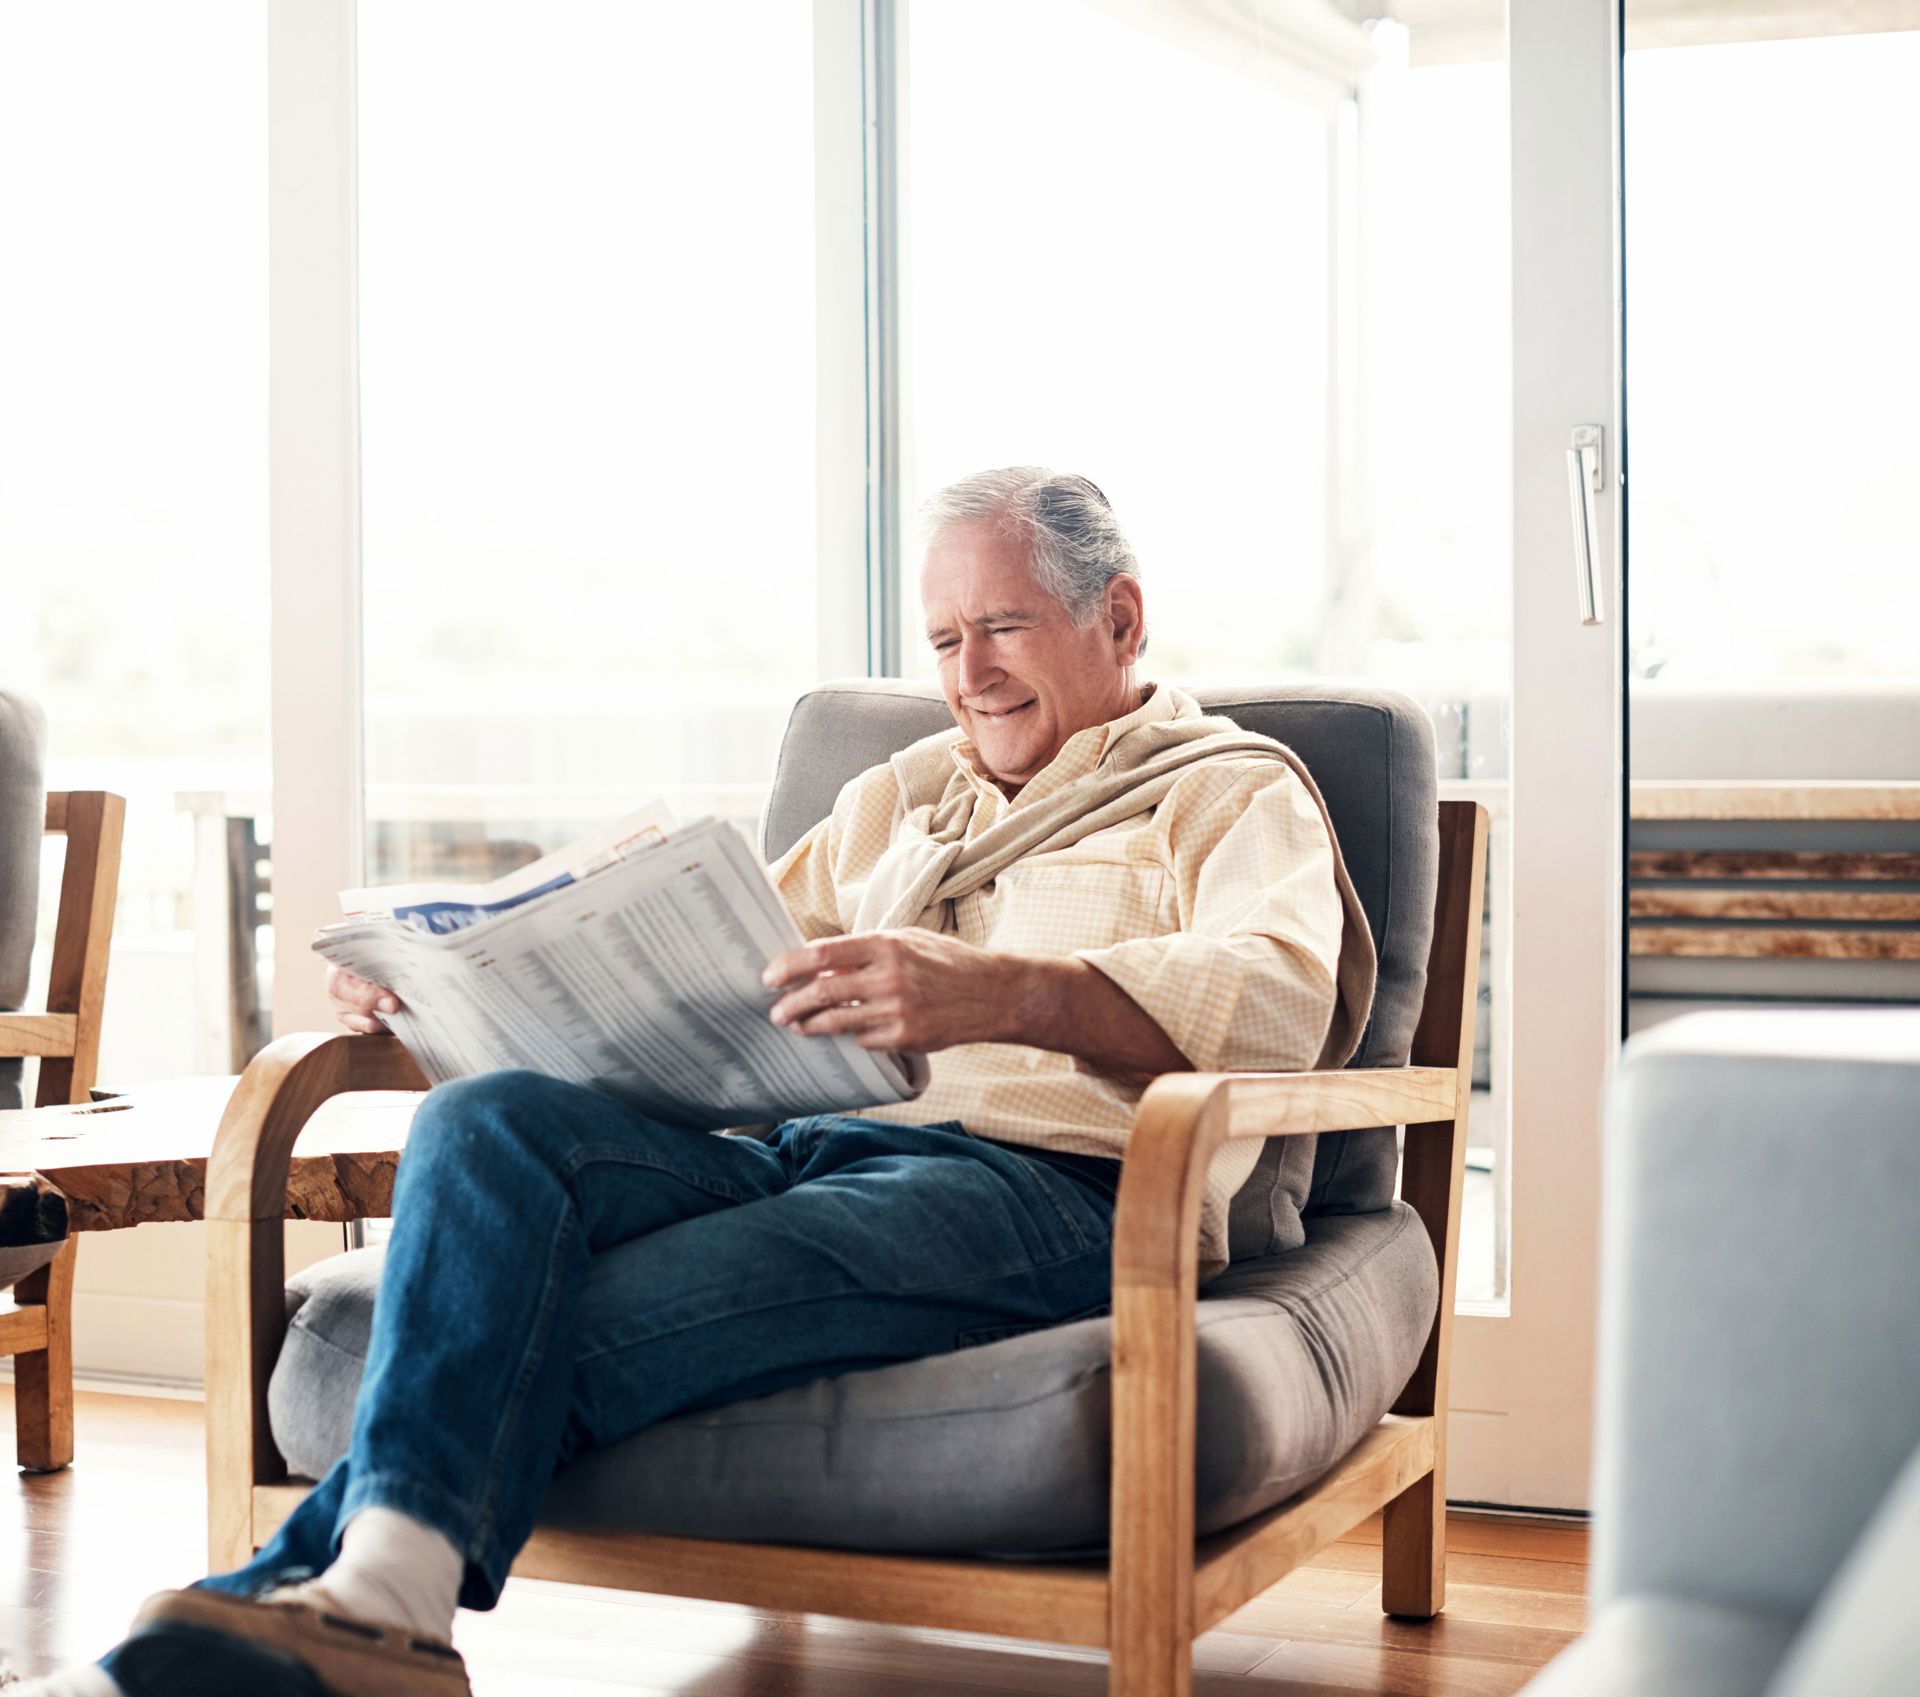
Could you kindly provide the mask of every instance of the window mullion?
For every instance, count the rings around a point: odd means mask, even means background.
[[[276,1034],[332,1025],[332,1012],[307,946],[315,927],[338,916],[337,892],[361,882],[364,833],[361,667],[356,215],[356,14],[354,0],[272,0],[268,12],[269,436],[273,818],[273,919],[278,963],[272,1006]]]

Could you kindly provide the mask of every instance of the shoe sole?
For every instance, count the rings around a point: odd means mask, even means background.
[[[165,1592],[149,1600],[134,1621],[134,1634],[163,1627],[194,1630],[221,1636],[292,1661],[307,1670],[325,1697],[473,1697],[463,1661],[450,1647],[389,1627],[300,1603],[272,1603],[205,1589]],[[308,1697],[298,1686],[288,1686],[290,1697]]]
[[[305,1663],[285,1653],[203,1627],[162,1623],[136,1631],[113,1655],[112,1676],[126,1697],[344,1697],[322,1682]]]

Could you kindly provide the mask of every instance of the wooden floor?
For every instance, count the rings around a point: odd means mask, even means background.
[[[987,1693],[1096,1696],[1106,1688],[1100,1654],[969,1635],[920,1632],[537,1582],[512,1581],[497,1611],[461,1615],[455,1638],[469,1659],[478,1697],[614,1697],[614,1693],[657,1693],[685,1697],[978,1697]],[[1582,1627],[1587,1537],[1578,1527],[1453,1516],[1448,1612],[1425,1627],[1390,1622],[1379,1613],[1378,1522],[1364,1526],[1204,1637],[1196,1647],[1196,1692],[1205,1697],[1372,1692],[1418,1697],[1499,1697],[1516,1691]],[[78,1462],[65,1474],[0,1480],[0,1650],[23,1676],[96,1655],[117,1638],[143,1596],[203,1572],[201,1404],[83,1393],[78,1400]],[[11,1438],[10,1391],[0,1385],[0,1442]]]

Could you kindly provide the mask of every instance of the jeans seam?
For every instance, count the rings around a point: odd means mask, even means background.
[[[1057,1176],[1064,1182],[1071,1182],[1044,1163],[1025,1156],[1015,1155],[1022,1168],[1045,1199],[1051,1213],[1082,1253],[1095,1247],[1079,1221],[1073,1217],[1065,1203],[1053,1188],[1052,1179]]]
[[[927,1285],[913,1289],[873,1293],[876,1299],[897,1299],[961,1293],[978,1285],[1017,1276],[1022,1273],[1046,1273],[1087,1256],[1104,1254],[1105,1246],[1090,1246],[1069,1254],[1015,1268],[996,1271],[959,1283]],[[575,1359],[581,1363],[600,1360],[640,1344],[652,1345],[686,1332],[699,1330],[712,1324],[712,1317],[707,1317],[624,1341],[618,1345],[578,1355]],[[848,1292],[813,1293],[769,1304],[754,1311],[760,1315],[805,1307],[812,1303],[845,1301]]]
[[[1112,1304],[1110,1296],[1108,1300],[1050,1320],[969,1328],[957,1334],[961,1347],[982,1347],[1014,1337],[1076,1324],[1109,1316]]]
[[[557,1300],[559,1284],[557,1261],[575,1226],[571,1213],[564,1214],[549,1244],[539,1306],[535,1312],[532,1333],[539,1341],[527,1352],[498,1422],[485,1468],[483,1492],[475,1510],[474,1543],[491,1545],[498,1507],[500,1475],[508,1448],[508,1437],[518,1426],[538,1369],[547,1358],[547,1324]]]
[[[689,1173],[677,1165],[648,1157],[648,1152],[617,1144],[582,1144],[575,1148],[566,1161],[554,1169],[557,1177],[567,1186],[588,1165],[609,1164],[660,1172],[706,1194],[741,1205],[761,1198],[722,1181]]]
[[[544,1339],[559,1292],[558,1262],[572,1233],[579,1229],[580,1203],[574,1183],[589,1165],[611,1164],[660,1172],[703,1193],[739,1205],[753,1199],[735,1187],[689,1174],[678,1166],[647,1157],[647,1152],[622,1145],[603,1142],[579,1145],[553,1171],[568,1196],[568,1205],[549,1244],[539,1304],[533,1317],[533,1334]],[[474,1543],[491,1546],[499,1505],[499,1481],[512,1436],[519,1430],[528,1396],[549,1353],[543,1343],[527,1351],[496,1426],[485,1469],[483,1491],[474,1507]]]

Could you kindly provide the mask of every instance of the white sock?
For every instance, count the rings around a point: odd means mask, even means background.
[[[402,1512],[376,1505],[356,1512],[344,1530],[340,1555],[317,1579],[292,1589],[292,1594],[316,1593],[346,1613],[406,1630],[420,1637],[449,1641],[465,1564],[459,1550],[439,1532]]]
[[[87,1664],[18,1685],[5,1684],[6,1697],[123,1697],[122,1688],[97,1664]]]

